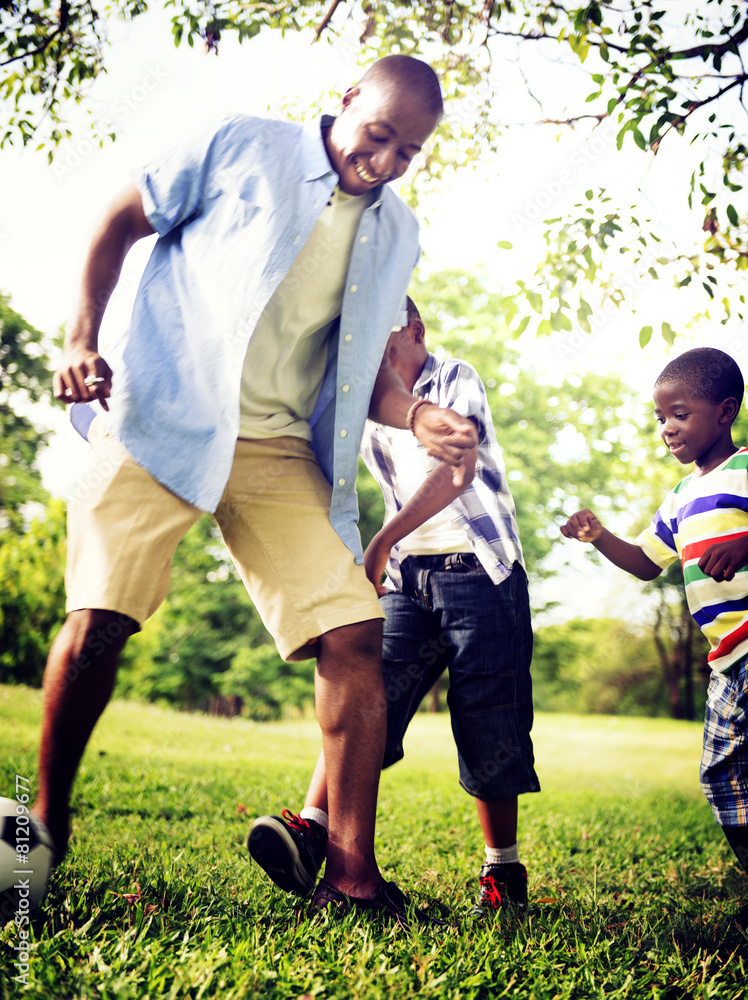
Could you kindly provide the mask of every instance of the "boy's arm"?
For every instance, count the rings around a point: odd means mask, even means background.
[[[652,580],[661,574],[661,570],[643,551],[639,546],[623,540],[605,528],[591,510],[585,509],[574,514],[560,530],[565,537],[591,543],[613,564],[642,580]]]
[[[381,596],[386,591],[381,583],[392,547],[400,540],[447,506],[467,489],[474,477],[477,454],[477,444],[465,452],[463,461],[464,477],[462,484],[454,485],[452,466],[442,462],[430,473],[416,492],[394,517],[375,535],[364,553],[364,564],[367,575]]]
[[[457,489],[462,487],[463,464],[468,451],[477,445],[478,435],[473,421],[466,419],[451,409],[432,405],[421,405],[416,412],[412,429],[414,434],[430,456],[453,467],[452,475]],[[402,429],[407,426],[407,415],[415,399],[406,388],[402,378],[384,357],[373,388],[368,417],[375,422]]]

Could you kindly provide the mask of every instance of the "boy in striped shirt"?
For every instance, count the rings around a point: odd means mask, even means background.
[[[738,366],[730,356],[714,348],[697,348],[684,353],[666,366],[654,385],[655,414],[666,446],[682,465],[694,463],[694,469],[669,492],[649,527],[631,544],[608,531],[588,508],[573,515],[560,531],[567,537],[591,543],[611,562],[642,580],[652,580],[678,558],[682,564],[689,610],[711,645],[708,658],[712,671],[708,690],[700,783],[718,822],[743,868],[748,872],[748,448],[739,448],[733,443],[731,427],[740,410],[745,384]]]

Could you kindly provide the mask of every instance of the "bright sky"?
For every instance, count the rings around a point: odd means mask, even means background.
[[[233,111],[281,115],[284,101],[303,114],[309,102],[330,88],[340,94],[359,76],[354,49],[342,43],[310,45],[308,36],[268,34],[241,47],[230,37],[221,42],[219,57],[204,54],[201,47],[174,49],[164,11],[155,10],[129,24],[114,22],[110,28],[109,72],[95,83],[95,110],[114,124],[120,138],[102,150],[86,136],[85,125],[48,166],[45,153],[9,149],[0,155],[0,186],[4,192],[0,234],[0,288],[12,296],[12,306],[36,326],[51,333],[67,320],[73,305],[82,258],[96,213],[127,180],[129,167],[148,159],[205,121]],[[651,163],[627,138],[623,152],[617,152],[613,130],[603,127],[592,133],[562,133],[548,126],[516,128],[503,139],[499,161],[457,174],[431,203],[421,204],[423,253],[430,266],[484,270],[505,280],[529,276],[542,250],[543,221],[584,197],[585,189],[604,186],[615,192],[622,205],[630,204],[641,186],[663,230],[688,247],[700,228],[701,208],[689,219],[684,200],[695,155],[676,139]],[[639,349],[636,335],[644,320],[623,311],[607,316],[591,336],[576,332],[522,343],[526,355],[556,378],[570,371],[613,369],[646,394],[668,356],[659,338],[645,352]],[[56,495],[67,495],[74,482],[75,457],[85,449],[62,414],[49,412],[47,420],[59,432],[41,462],[45,484]],[[700,308],[692,293],[661,283],[647,287],[630,285],[629,296],[678,329]],[[510,55],[495,62],[500,98],[507,103],[505,118],[529,123],[540,117],[537,105],[528,96]],[[131,253],[104,327],[104,340],[124,328],[135,287],[149,250],[146,240]],[[578,108],[589,89],[578,70],[568,70],[554,62],[531,64],[545,55],[529,53],[530,67],[542,77],[548,95],[579,96]],[[715,325],[676,345],[678,349],[706,343],[726,349],[748,370],[748,345],[744,330]],[[496,249],[499,240],[512,242],[513,251]]]

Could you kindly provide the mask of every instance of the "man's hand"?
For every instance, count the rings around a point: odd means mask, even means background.
[[[737,572],[748,565],[748,534],[712,544],[705,549],[699,561],[698,566],[701,571],[718,582],[732,580]]]
[[[432,405],[422,405],[417,409],[413,422],[413,432],[419,441],[426,449],[429,455],[445,463],[453,468],[452,481],[455,487],[461,487],[465,479],[465,462],[468,452],[478,447],[478,432],[473,421],[460,415],[453,410]]]
[[[95,351],[70,348],[64,352],[63,362],[53,377],[53,391],[55,397],[67,403],[78,402],[88,402],[98,399],[104,409],[108,410],[107,398],[111,395],[112,372],[105,360]]]
[[[583,509],[572,516],[560,529],[561,533],[568,538],[573,538],[583,542],[593,543],[602,534],[603,526],[591,510]]]
[[[109,409],[106,400],[111,394],[112,371],[98,352],[98,334],[104,312],[117,283],[126,254],[136,241],[155,233],[144,212],[141,195],[132,182],[119,192],[106,206],[95,229],[86,253],[79,297],[74,319],[66,336],[63,362],[53,378],[53,390],[55,397],[69,403],[99,400],[104,410]]]

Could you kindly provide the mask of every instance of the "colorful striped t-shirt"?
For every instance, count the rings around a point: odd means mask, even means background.
[[[700,478],[691,474],[682,479],[666,497],[650,525],[635,541],[655,564],[665,570],[677,557],[681,560],[689,610],[711,645],[708,660],[713,671],[722,672],[748,654],[748,565],[740,569],[731,581],[718,582],[700,570],[698,564],[703,553],[710,545],[728,538],[748,535],[748,448],[742,448],[715,469]]]

